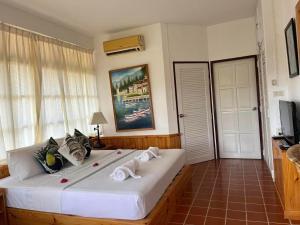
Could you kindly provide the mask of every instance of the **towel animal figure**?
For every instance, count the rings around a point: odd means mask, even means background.
[[[134,179],[138,179],[142,177],[135,174],[138,169],[139,165],[137,160],[135,159],[133,159],[129,161],[114,169],[113,173],[110,176],[116,181],[122,181],[126,180],[129,176],[133,177]]]
[[[135,158],[143,162],[149,161],[154,158],[161,158],[161,156],[159,154],[159,148],[157,147],[149,147],[148,149],[144,151],[138,156]]]

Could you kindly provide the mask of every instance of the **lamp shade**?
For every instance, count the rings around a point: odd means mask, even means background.
[[[90,123],[91,125],[106,124],[107,124],[107,120],[105,118],[102,112],[94,112]]]

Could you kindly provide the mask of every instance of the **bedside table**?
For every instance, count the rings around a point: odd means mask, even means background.
[[[4,189],[0,189],[0,224],[7,225],[7,219],[6,208],[5,195],[5,191]]]

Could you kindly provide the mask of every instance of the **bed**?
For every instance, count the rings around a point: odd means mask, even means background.
[[[41,174],[25,180],[21,181],[11,177],[0,180],[0,186],[6,189],[7,206],[9,225],[62,224],[70,225],[81,224],[95,224],[99,225],[118,224],[158,224],[162,224],[166,223],[174,208],[176,199],[180,194],[184,186],[190,177],[191,169],[189,166],[185,166],[185,154],[184,150],[176,149],[171,150],[161,150],[161,158],[142,163],[138,172],[142,179],[129,179],[121,183],[113,181],[109,176],[114,168],[142,153],[140,151],[126,150],[115,150],[93,151],[92,155],[88,161],[82,166],[78,167],[70,167],[55,175]],[[67,178],[68,182],[64,184],[60,182],[62,178]],[[95,167],[95,163],[101,166]]]

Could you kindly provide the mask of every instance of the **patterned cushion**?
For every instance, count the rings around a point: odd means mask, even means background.
[[[44,147],[42,147],[40,151],[34,153],[34,156],[37,160],[42,166],[47,173],[52,174],[57,172],[63,168],[64,164],[64,159],[62,155],[58,152],[59,146],[55,140],[51,137],[48,142],[48,144]]]
[[[69,162],[76,166],[78,166],[82,164],[85,158],[87,151],[86,149],[69,134],[67,134],[61,146],[58,150],[59,153],[63,155]]]
[[[75,129],[74,132],[74,136],[75,140],[81,144],[86,150],[87,152],[85,158],[88,158],[90,155],[92,148],[88,137],[81,133],[79,130]]]

